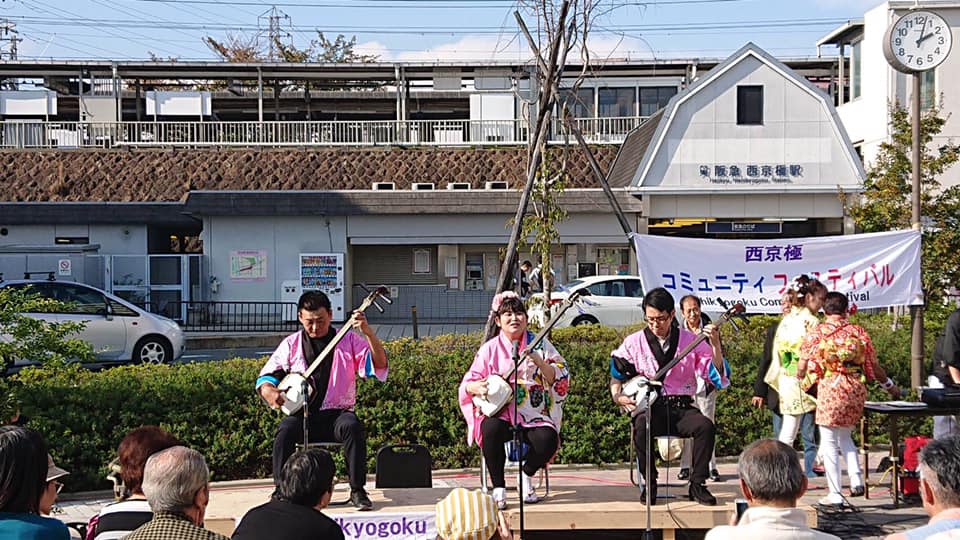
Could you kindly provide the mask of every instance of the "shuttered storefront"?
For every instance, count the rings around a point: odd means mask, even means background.
[[[438,277],[436,246],[401,245],[403,246],[353,246],[352,260],[353,283],[404,285],[429,285],[438,284]]]

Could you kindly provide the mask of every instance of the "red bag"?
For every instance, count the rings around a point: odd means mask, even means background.
[[[918,474],[919,458],[920,451],[930,442],[930,438],[922,436],[907,437],[904,441],[904,449],[902,453],[902,464],[900,480],[900,491],[903,496],[915,495],[919,495],[919,478]]]

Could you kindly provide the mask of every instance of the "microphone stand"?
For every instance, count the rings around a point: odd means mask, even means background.
[[[523,467],[524,455],[522,451],[522,446],[521,427],[519,423],[519,408],[517,403],[519,379],[519,365],[520,361],[519,346],[519,340],[513,340],[513,347],[512,356],[514,363],[513,399],[514,409],[513,436],[514,450],[517,454],[518,470],[517,483],[518,481],[519,507],[519,540],[522,540],[524,529],[524,504],[523,481]]]
[[[645,440],[646,450],[645,463],[646,471],[644,479],[645,483],[646,493],[645,509],[646,513],[646,526],[644,536],[644,540],[654,540],[654,533],[652,527],[652,488],[651,490],[652,450],[651,413],[649,399],[650,391],[644,393],[645,424],[646,434]]]

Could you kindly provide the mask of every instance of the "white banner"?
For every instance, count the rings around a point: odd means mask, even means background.
[[[743,301],[748,313],[779,313],[780,298],[795,277],[804,274],[817,278],[831,291],[843,292],[860,308],[922,304],[920,266],[921,234],[917,231],[908,230],[891,232],[824,237],[735,240],[694,239],[632,234],[636,248],[640,275],[645,291],[664,286],[678,300],[686,294],[697,295],[711,312],[721,310],[716,298],[729,302]]]
[[[342,529],[346,539],[371,540],[388,538],[392,540],[435,540],[437,536],[436,529],[435,516],[433,512],[388,513],[373,512],[360,512],[349,514],[333,514],[329,516],[336,521]]]

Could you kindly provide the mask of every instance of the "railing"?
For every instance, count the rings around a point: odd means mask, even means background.
[[[359,121],[171,122],[65,122],[43,121],[0,121],[0,148],[106,148],[130,146],[159,147],[283,147],[406,145],[448,146],[515,145],[526,144],[529,136],[526,120],[419,120],[415,121]],[[644,122],[644,117],[584,118],[575,120],[588,142],[601,144],[620,143],[628,131]],[[551,142],[573,141],[562,122],[555,120],[552,126]]]
[[[203,301],[185,301],[183,302],[168,302],[144,306],[147,310],[177,321],[185,331],[202,332],[292,332],[299,328],[296,303],[227,301],[223,302]]]

